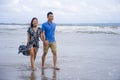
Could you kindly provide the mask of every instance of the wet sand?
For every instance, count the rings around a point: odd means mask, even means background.
[[[0,80],[120,80],[120,35],[108,34],[97,34],[77,33],[67,33],[57,32],[56,35],[57,46],[58,60],[58,65],[60,68],[59,72],[53,69],[52,70],[53,61],[51,52],[50,50],[46,58],[46,69],[42,70],[41,67],[42,44],[42,42],[40,42],[40,48],[38,52],[37,57],[35,64],[37,68],[37,70],[35,71],[31,71],[30,64],[30,58],[22,55],[23,54],[17,54],[18,50],[18,46],[22,43],[25,44],[26,42],[26,33],[24,29],[20,29],[16,30],[12,29],[13,30],[8,30],[2,33],[0,33],[0,44],[3,46],[0,46],[0,55],[1,53],[0,60]]]

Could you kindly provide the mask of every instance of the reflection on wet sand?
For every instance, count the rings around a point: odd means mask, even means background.
[[[33,70],[31,73],[30,80],[36,80],[35,72]]]
[[[45,74],[46,70],[45,69],[41,69],[41,76],[40,77],[35,75],[36,71],[32,71],[30,76],[30,80],[56,80],[56,70],[53,70],[52,77],[49,77]],[[38,73],[38,72],[37,71],[37,73]]]
[[[56,80],[56,70],[53,70],[53,72],[52,79],[46,76],[45,74],[45,70],[43,68],[41,71],[41,80]]]

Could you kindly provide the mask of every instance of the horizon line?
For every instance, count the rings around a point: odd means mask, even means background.
[[[64,25],[69,26],[89,26],[93,25],[100,26],[108,25],[112,26],[116,25],[114,26],[120,26],[120,23],[57,23],[57,25],[62,26],[66,26]],[[30,23],[0,23],[0,25],[30,25]],[[42,25],[40,24],[39,24],[37,25]]]

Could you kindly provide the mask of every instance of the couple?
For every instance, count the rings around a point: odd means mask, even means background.
[[[48,21],[42,24],[42,29],[36,26],[38,26],[38,19],[34,17],[31,22],[31,24],[28,30],[26,31],[28,32],[27,39],[27,43],[30,44],[30,41],[35,37],[37,37],[37,39],[32,42],[32,46],[30,48],[30,56],[31,66],[32,70],[35,70],[35,66],[34,64],[36,57],[39,46],[39,36],[43,42],[43,47],[44,47],[42,58],[42,67],[44,70],[45,66],[44,67],[46,55],[47,53],[49,48],[51,48],[52,54],[53,52],[53,57],[54,67],[52,67],[56,70],[58,70],[60,69],[56,66],[57,60],[56,46],[55,35],[56,24],[52,22],[54,17],[53,13],[52,12],[48,12],[47,15],[47,17]]]

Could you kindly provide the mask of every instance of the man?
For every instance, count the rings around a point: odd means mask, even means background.
[[[56,24],[52,22],[54,17],[52,12],[48,12],[47,15],[47,17],[48,21],[42,24],[42,39],[44,47],[42,58],[42,68],[44,68],[45,61],[46,55],[48,52],[49,47],[50,48],[53,54],[53,55],[54,69],[57,70],[58,70],[60,69],[56,66],[57,60],[56,46],[55,35]]]

